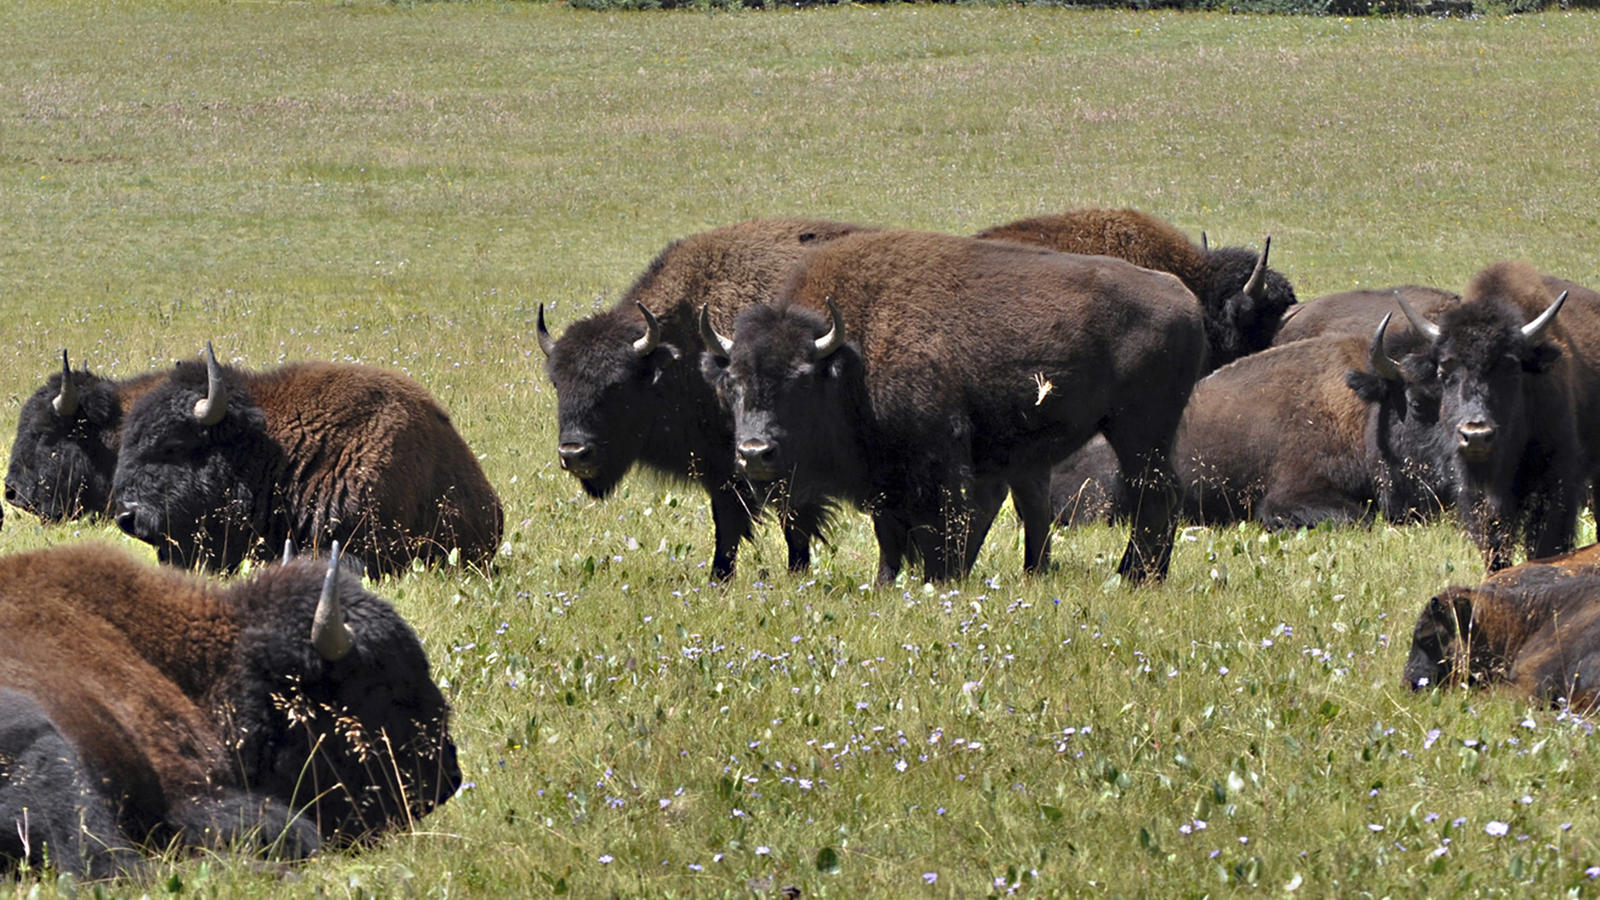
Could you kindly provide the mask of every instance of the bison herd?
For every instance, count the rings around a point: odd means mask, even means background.
[[[1407,685],[1508,682],[1527,695],[1589,707],[1600,701],[1600,661],[1582,652],[1600,621],[1600,552],[1571,549],[1600,466],[1600,294],[1515,261],[1490,264],[1458,293],[1414,284],[1300,301],[1261,251],[1196,244],[1168,223],[1134,210],[1086,210],[1026,219],[966,237],[802,219],[752,220],[686,237],[667,246],[614,306],[549,333],[541,306],[535,330],[558,401],[558,461],[592,497],[605,498],[637,464],[706,490],[715,531],[711,577],[726,581],[761,515],[781,524],[790,569],[802,571],[843,503],[866,512],[876,537],[880,583],[916,564],[933,581],[965,576],[1008,495],[1024,529],[1024,568],[1047,570],[1053,529],[1103,519],[1130,529],[1118,572],[1132,583],[1166,576],[1178,525],[1256,521],[1271,529],[1374,520],[1427,521],[1452,510],[1493,573],[1481,587],[1447,589],[1423,607],[1404,674]],[[0,866],[45,864],[98,877],[136,869],[144,848],[243,845],[291,858],[365,841],[446,801],[461,783],[444,701],[415,633],[359,580],[441,562],[487,567],[502,539],[500,499],[438,401],[410,378],[368,366],[310,362],[253,372],[219,364],[208,344],[202,360],[116,382],[63,364],[23,405],[4,487],[7,502],[48,522],[102,514],[174,566],[232,572],[249,560],[264,564],[228,585],[98,548],[66,547],[0,558]]]

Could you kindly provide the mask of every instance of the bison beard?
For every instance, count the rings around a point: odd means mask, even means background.
[[[138,848],[252,846],[292,859],[324,847],[366,842],[390,827],[406,826],[450,797],[461,782],[448,727],[448,707],[432,680],[419,640],[387,603],[363,591],[357,578],[331,561],[306,559],[268,568],[249,581],[222,587],[170,569],[152,569],[105,547],[75,546],[0,559],[0,865],[43,864],[100,877],[137,868]]]

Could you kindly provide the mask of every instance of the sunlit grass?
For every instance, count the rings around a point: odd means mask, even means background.
[[[1054,573],[1022,580],[1019,529],[1003,514],[969,581],[869,589],[876,553],[864,520],[848,512],[807,577],[785,573],[782,540],[768,525],[727,589],[707,585],[711,517],[698,490],[635,477],[607,502],[590,501],[554,463],[554,403],[533,334],[534,309],[546,302],[555,331],[615,298],[669,239],[755,215],[805,215],[961,232],[1073,205],[1134,205],[1231,245],[1273,234],[1274,261],[1302,295],[1414,281],[1458,288],[1485,263],[1510,255],[1599,286],[1595,184],[1600,87],[1594,14],[1466,21],[1297,19],[908,6],[729,15],[604,15],[533,4],[65,4],[28,1],[0,14],[0,356],[6,431],[63,346],[100,373],[123,377],[197,354],[205,341],[249,368],[309,357],[358,361],[407,371],[440,396],[503,496],[507,543],[492,573],[420,572],[378,584],[421,633],[454,705],[468,789],[418,826],[369,851],[282,870],[224,858],[159,860],[145,882],[109,886],[109,894],[290,895],[774,896],[791,884],[808,896],[1179,895],[1290,887],[1318,895],[1588,891],[1600,830],[1590,725],[1498,695],[1410,694],[1398,682],[1414,613],[1437,588],[1482,577],[1475,551],[1449,526],[1265,534],[1253,527],[1187,531],[1166,584],[1132,591],[1111,578],[1126,534],[1103,526],[1056,536]],[[7,508],[0,550],[123,537],[101,522],[47,528]]]

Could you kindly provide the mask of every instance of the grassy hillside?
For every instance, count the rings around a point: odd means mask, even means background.
[[[784,573],[782,539],[769,527],[729,588],[707,587],[710,515],[698,489],[635,477],[609,502],[591,502],[555,464],[554,403],[532,328],[539,302],[557,331],[618,295],[669,239],[755,215],[805,215],[961,232],[1073,205],[1137,206],[1226,245],[1274,237],[1274,262],[1306,298],[1344,288],[1418,282],[1459,289],[1485,263],[1511,256],[1600,287],[1595,183],[1600,179],[1600,21],[1591,13],[1473,21],[1296,19],[915,6],[725,15],[583,13],[543,4],[20,3],[0,17],[0,432],[66,349],[98,372],[121,377],[196,355],[205,341],[245,367],[305,358],[353,360],[405,370],[441,397],[507,503],[508,543],[492,575],[442,571],[389,579],[377,585],[421,631],[453,704],[469,789],[428,820],[370,851],[285,869],[226,858],[166,860],[145,881],[96,887],[106,895],[295,896],[774,896],[791,884],[806,896],[1197,895],[1246,887],[1318,894],[1589,892],[1600,851],[1591,723],[1494,695],[1410,694],[1398,682],[1415,612],[1438,587],[1482,576],[1475,552],[1451,527],[1350,529],[1267,536],[1254,528],[1185,531],[1166,585],[1133,591],[1110,580],[1125,534],[1105,527],[1057,535],[1055,573],[1023,580],[1019,529],[1004,515],[969,581],[871,589],[875,549],[863,518],[848,513],[808,578]],[[130,544],[102,522],[48,528],[7,508],[0,551],[93,539]],[[30,875],[0,893],[83,896],[88,889]]]

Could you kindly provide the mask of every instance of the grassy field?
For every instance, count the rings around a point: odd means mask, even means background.
[[[435,815],[368,852],[282,869],[224,857],[166,860],[144,881],[88,887],[33,873],[0,890],[12,896],[774,896],[793,885],[805,896],[1195,896],[1255,889],[1320,895],[1595,894],[1600,867],[1600,755],[1590,722],[1492,694],[1410,694],[1398,682],[1416,611],[1437,588],[1482,577],[1475,552],[1450,526],[1265,534],[1255,528],[1186,531],[1165,585],[1133,591],[1110,580],[1125,535],[1107,527],[1057,534],[1056,572],[1022,580],[1019,529],[1004,515],[968,582],[870,589],[875,550],[863,518],[848,513],[808,578],[789,577],[775,530],[747,548],[732,586],[707,587],[710,517],[699,490],[635,477],[609,502],[591,502],[555,464],[554,404],[532,329],[537,304],[547,303],[554,331],[614,299],[671,238],[756,215],[805,215],[960,232],[1068,206],[1137,206],[1228,245],[1274,237],[1274,261],[1306,298],[1345,288],[1419,282],[1459,289],[1485,263],[1512,256],[1599,287],[1600,20],[1592,13],[1476,21],[1298,19],[910,6],[728,15],[592,15],[543,4],[16,2],[0,13],[0,431],[66,348],[101,374],[125,377],[217,345],[219,355],[253,368],[301,358],[353,360],[405,370],[440,395],[507,503],[508,540],[492,575],[432,571],[378,584],[422,633],[451,702],[469,788]],[[0,551],[92,540],[134,546],[101,521],[52,528],[7,508]]]

